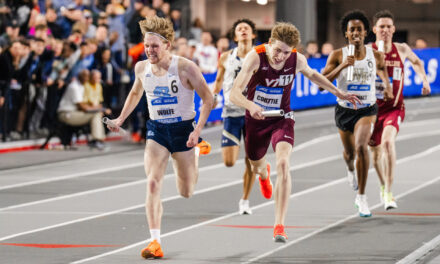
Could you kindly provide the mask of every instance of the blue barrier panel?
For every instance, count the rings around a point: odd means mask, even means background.
[[[294,84],[291,95],[291,109],[298,110],[332,105],[336,105],[336,97],[332,94],[326,91],[320,92],[317,85],[313,83],[299,73],[294,80]],[[418,50],[414,51],[424,63],[425,70],[432,90],[432,94],[440,94],[440,71],[438,67],[438,61],[440,57],[440,48],[430,48],[432,49]],[[407,97],[412,96],[421,96],[422,81],[414,71],[408,59],[404,64],[405,70],[403,95]],[[209,122],[221,120],[221,113],[223,105],[223,93],[221,92],[218,98],[218,104],[216,108],[212,110],[208,120]],[[320,72],[324,69],[326,62],[326,58],[321,58],[317,59],[314,58],[307,60],[310,67]],[[212,91],[216,73],[212,74],[204,75],[205,78]],[[200,98],[196,94],[195,99],[195,106],[197,111],[196,120],[198,120],[200,103]]]

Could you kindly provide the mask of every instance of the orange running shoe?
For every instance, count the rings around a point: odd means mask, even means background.
[[[275,226],[274,231],[274,238],[273,238],[275,242],[277,242],[286,243],[288,238],[284,230],[284,226],[280,224],[279,224]]]
[[[160,245],[157,241],[158,240],[152,240],[154,241],[150,242],[148,246],[141,251],[141,256],[146,259],[153,258],[162,258],[164,255]]]
[[[267,163],[267,178],[264,180],[263,180],[259,177],[260,186],[260,190],[262,194],[266,199],[270,199],[272,195],[272,184],[270,178],[270,165],[271,164]]]
[[[209,154],[211,150],[211,146],[210,143],[204,140],[203,140],[195,147],[198,147],[200,151],[200,155],[205,155]]]

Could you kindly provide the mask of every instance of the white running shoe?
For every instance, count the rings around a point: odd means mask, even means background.
[[[239,204],[239,214],[243,215],[246,214],[251,215],[252,213],[252,211],[249,205],[249,200],[246,200],[240,199]]]
[[[380,201],[383,205],[384,202],[384,199],[385,187],[386,186],[382,185],[380,187]]]
[[[354,191],[357,191],[358,189],[357,177],[356,176],[355,170],[351,171],[347,168],[347,179],[349,184]]]
[[[368,202],[367,204],[367,199],[366,195],[360,195],[358,194],[355,199],[355,205],[358,209],[360,218],[361,217],[371,217],[372,215],[369,209]]]
[[[385,210],[396,209],[397,207],[397,205],[395,201],[391,192],[386,192],[383,197],[384,199],[384,208]]]

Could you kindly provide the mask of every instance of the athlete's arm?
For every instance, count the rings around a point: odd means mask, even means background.
[[[181,58],[179,61],[179,75],[180,75],[185,87],[189,87],[193,88],[200,97],[202,99],[203,103],[201,107],[199,119],[195,128],[193,132],[189,136],[187,143],[187,147],[193,147],[197,145],[198,141],[201,131],[205,124],[209,116],[213,103],[213,95],[206,82],[198,66],[193,62],[186,59]]]
[[[255,50],[251,50],[246,56],[243,62],[242,68],[234,81],[230,96],[230,99],[232,103],[240,107],[247,109],[250,113],[253,118],[260,120],[265,118],[262,113],[263,109],[262,108],[246,98],[242,93],[245,88],[246,87],[255,71],[257,71],[260,63],[259,57]]]
[[[394,97],[392,87],[389,81],[389,78],[387,70],[385,64],[385,56],[383,52],[380,52],[374,49],[373,50],[374,55],[376,62],[376,74],[380,77],[382,81],[385,86],[384,93],[384,101],[392,100]]]
[[[406,43],[395,43],[396,46],[401,56],[402,61],[405,61],[406,57],[410,61],[412,65],[414,70],[418,75],[418,76],[422,78],[423,82],[422,95],[426,95],[430,94],[431,90],[430,85],[427,79],[427,77],[422,60],[421,61],[418,57],[411,49]]]
[[[345,61],[341,62],[343,56],[342,51],[342,49],[338,49],[332,52],[331,52],[328,59],[325,67],[322,74],[331,82],[333,82],[339,75],[342,70],[347,67],[353,65],[355,61],[354,56],[347,56]]]
[[[330,92],[342,100],[346,100],[350,102],[356,107],[356,103],[361,103],[361,101],[353,94],[342,91],[333,85],[333,83],[328,80],[325,76],[310,68],[304,55],[298,53],[297,58],[297,71],[301,72],[304,76],[308,78],[308,79],[324,89]]]
[[[224,78],[225,70],[225,66],[224,64],[228,56],[231,51],[227,51],[222,53],[219,59],[217,72],[216,79],[214,84],[214,88],[213,92],[214,94],[215,95],[219,94],[222,88]],[[216,97],[214,97],[213,109],[214,108],[215,108],[218,102],[217,101]]]
[[[126,99],[122,110],[118,118],[111,120],[116,126],[120,127],[138,104],[143,94],[143,87],[140,78],[145,67],[146,61],[138,61],[135,66],[135,80],[131,90],[128,95]],[[117,132],[118,128],[111,126],[107,126],[112,132]]]

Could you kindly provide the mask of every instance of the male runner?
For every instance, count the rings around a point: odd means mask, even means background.
[[[224,128],[222,134],[221,144],[222,148],[222,153],[224,164],[228,167],[234,166],[238,156],[239,150],[239,146],[242,134],[245,136],[244,116],[245,114],[245,109],[237,106],[230,102],[230,95],[234,80],[241,69],[243,60],[248,52],[252,50],[254,40],[256,36],[256,30],[254,22],[248,19],[240,19],[235,21],[232,30],[233,39],[238,43],[237,47],[222,53],[220,57],[216,80],[214,86],[214,107],[217,103],[216,99],[223,86],[224,108],[223,106],[222,116],[224,123]],[[255,175],[252,171],[248,158],[246,156],[245,161],[246,169],[243,176],[243,195],[239,202],[239,214],[251,214],[252,212],[250,208],[248,199],[255,180]]]
[[[147,140],[144,158],[145,170],[147,177],[146,211],[151,237],[151,242],[140,254],[145,258],[162,258],[163,254],[160,243],[160,235],[161,219],[163,210],[160,195],[163,177],[168,163],[169,156],[171,155],[177,179],[177,187],[179,192],[183,197],[188,198],[192,195],[198,176],[198,166],[194,147],[198,144],[200,132],[205,124],[213,105],[213,96],[196,64],[182,57],[172,55],[170,52],[174,34],[172,23],[164,18],[152,17],[139,22],[141,30],[144,36],[144,47],[148,59],[137,63],[135,67],[135,81],[119,117],[113,121],[117,126],[121,126],[124,121],[137,105],[145,89],[150,118],[147,123]],[[203,100],[198,125],[194,121],[195,114],[194,105],[194,89]],[[112,131],[118,131],[113,127],[109,127]]]
[[[265,198],[270,199],[272,195],[272,185],[270,179],[270,166],[265,157],[270,143],[275,151],[276,157],[277,180],[275,187],[275,213],[274,236],[275,242],[287,242],[287,236],[284,230],[284,224],[291,188],[290,165],[290,156],[294,142],[294,118],[290,106],[290,95],[295,75],[300,72],[312,81],[323,87],[342,99],[347,100],[353,103],[360,102],[355,95],[344,92],[335,87],[322,75],[310,68],[304,55],[296,52],[295,48],[300,42],[300,34],[296,27],[289,23],[277,23],[272,30],[269,43],[258,46],[247,55],[243,63],[243,67],[235,80],[230,97],[231,102],[247,109],[245,117],[246,134],[245,143],[246,152],[252,166],[252,171],[259,175],[260,189]],[[285,112],[284,116],[264,118],[263,110],[281,110]],[[247,98],[242,94],[247,85],[248,91]]]
[[[325,69],[323,73],[331,82],[337,77],[337,85],[341,90],[353,92],[358,96],[362,103],[355,108],[352,103],[345,100],[338,99],[338,103],[335,109],[335,117],[336,123],[344,149],[343,156],[348,168],[347,176],[350,184],[354,190],[358,190],[355,202],[361,217],[370,217],[371,213],[368,207],[367,198],[365,194],[369,165],[369,159],[368,144],[374,124],[376,120],[377,108],[375,92],[375,78],[377,73],[384,82],[386,88],[384,96],[386,100],[390,96],[392,97],[390,84],[388,82],[388,76],[385,70],[384,58],[383,54],[372,49],[364,45],[364,40],[369,29],[369,23],[364,13],[358,10],[354,10],[347,13],[341,20],[341,30],[350,45],[354,45],[354,55],[348,55],[348,46],[336,50],[330,53]],[[348,81],[349,67],[353,67],[353,79]],[[354,163],[355,157],[357,157],[356,168],[356,174],[354,170]]]
[[[406,43],[396,43],[392,42],[393,33],[395,32],[394,17],[392,13],[386,9],[375,14],[373,31],[376,36],[376,42],[372,44],[372,47],[377,50],[382,40],[383,44],[383,51],[385,55],[385,65],[392,84],[394,100],[386,101],[383,100],[383,83],[380,79],[376,80],[376,89],[377,103],[379,108],[374,130],[369,143],[373,152],[373,159],[375,168],[381,184],[380,189],[380,197],[384,205],[385,210],[394,209],[398,207],[392,195],[391,188],[394,178],[394,173],[396,162],[395,142],[399,127],[405,116],[405,107],[403,97],[404,69],[404,62],[407,58],[411,63],[415,71],[423,80],[422,95],[426,95],[430,93],[431,89],[424,68],[423,63]]]

